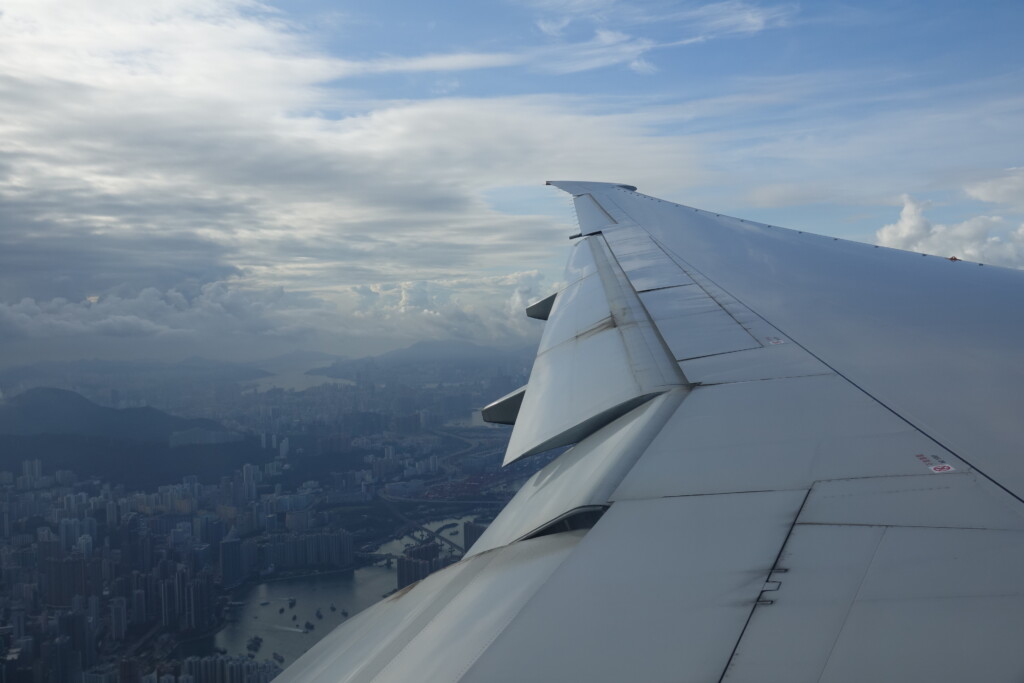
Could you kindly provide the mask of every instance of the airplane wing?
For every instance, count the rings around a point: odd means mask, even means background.
[[[560,446],[575,444],[529,480],[462,560],[364,611],[320,642],[276,679],[283,683],[338,683],[350,681],[683,681],[706,682],[1021,681],[1024,677],[1024,356],[1024,273],[817,236],[701,211],[640,194],[631,186],[583,182],[552,182],[573,196],[580,227],[559,293],[529,308],[529,314],[547,321],[528,385],[488,407],[486,416],[515,425],[505,464]]]

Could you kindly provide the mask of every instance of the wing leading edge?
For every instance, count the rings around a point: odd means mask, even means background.
[[[526,390],[494,413],[515,424],[505,463],[560,445],[575,444],[530,479],[462,561],[351,619],[287,669],[279,680],[313,682],[441,680],[456,681],[586,680],[707,681],[1019,680],[1024,673],[1024,652],[1015,646],[1024,625],[1024,464],[1016,455],[1024,430],[1017,414],[1024,403],[1024,318],[1012,304],[1024,291],[1024,274],[819,237],[708,213],[638,194],[633,187],[603,183],[553,182],[573,196],[580,227],[561,291],[533,311],[548,321]]]

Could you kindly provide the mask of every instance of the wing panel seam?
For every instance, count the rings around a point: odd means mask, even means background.
[[[863,574],[843,616],[842,625],[838,630],[818,673],[819,680],[825,671],[838,643],[842,637],[847,625],[851,611],[856,603],[865,582],[888,530],[884,528],[876,543],[870,559],[865,565]]]
[[[811,488],[805,489],[805,494],[800,506],[797,510],[789,529],[781,543],[774,561],[765,578],[765,584],[771,579],[772,574],[778,570],[782,555],[796,526],[798,520],[810,496]],[[752,619],[754,613],[759,605],[757,600],[751,607],[750,611],[723,669],[722,673],[718,679],[718,683],[723,683],[728,671]]]

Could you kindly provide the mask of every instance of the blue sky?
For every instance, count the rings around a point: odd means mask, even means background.
[[[306,347],[356,355],[425,339],[458,337],[493,344],[535,340],[539,328],[521,316],[522,305],[557,288],[573,214],[567,197],[543,185],[544,180],[572,178],[626,182],[665,199],[784,226],[1013,267],[1024,266],[1024,65],[1019,46],[1024,10],[1020,2],[622,2],[614,0],[508,0],[496,2],[253,2],[246,0],[9,0],[0,7],[0,349],[6,365],[43,358],[110,355],[246,357]]]

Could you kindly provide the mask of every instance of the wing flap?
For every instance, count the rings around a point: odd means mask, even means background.
[[[345,622],[320,641],[289,667],[276,679],[282,683],[301,681],[305,683],[347,683],[371,681],[422,630],[465,585],[471,584],[492,558],[482,558],[474,562],[461,562],[426,578],[421,583],[424,589],[400,592]]]
[[[572,282],[559,293],[552,306],[505,458],[505,464],[528,455],[579,441],[645,401],[676,386],[684,386],[686,381],[625,276],[614,261],[600,235],[579,240],[574,246],[566,279]]]
[[[666,393],[634,409],[591,435],[535,474],[525,483],[477,541],[468,555],[473,555],[514,541],[577,509],[608,505],[612,492],[650,442],[673,413],[686,393],[686,389],[677,389]]]
[[[547,320],[554,302],[556,294],[552,294],[534,303],[527,307],[526,312],[528,317],[540,320]]]
[[[410,589],[395,594],[346,622],[318,643],[274,680],[280,683],[349,683],[374,681],[457,680],[501,632],[578,543],[583,534],[569,532],[525,541],[462,561],[428,577]]]
[[[515,424],[525,394],[526,386],[517,389],[481,409],[481,416],[484,421],[492,423],[511,425]]]
[[[616,503],[587,534],[565,562],[465,676],[464,681],[586,681],[594,683],[640,680],[651,683],[719,680],[803,500],[803,491],[686,497]]]
[[[487,563],[471,582],[465,583],[389,662],[373,680],[377,683],[419,681],[459,681],[472,665],[496,640],[541,587],[550,580],[553,573],[571,554],[581,538],[580,534],[570,532],[526,541],[477,558]]]

